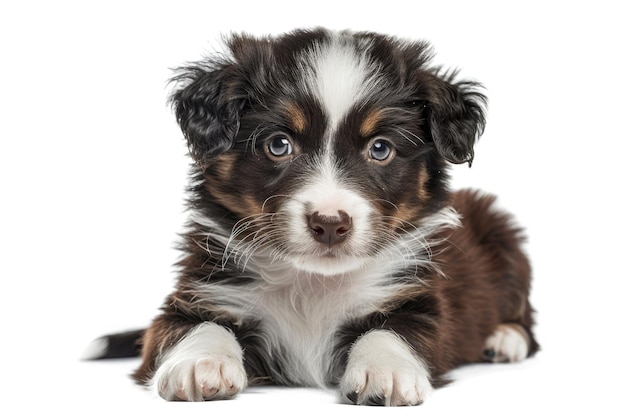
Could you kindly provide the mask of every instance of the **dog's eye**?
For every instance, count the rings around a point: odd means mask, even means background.
[[[369,155],[371,159],[380,162],[388,160],[392,155],[393,149],[389,143],[385,141],[380,139],[376,139],[372,144],[369,150]]]
[[[279,158],[287,156],[293,153],[293,148],[290,139],[286,135],[277,135],[270,139],[267,146],[267,151],[270,156]]]

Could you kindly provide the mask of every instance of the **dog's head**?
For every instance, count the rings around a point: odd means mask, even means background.
[[[181,69],[175,79],[178,85],[172,96],[174,111],[202,176],[201,191],[206,212],[233,227],[231,247],[246,247],[248,253],[261,250],[304,270],[333,275],[361,267],[374,253],[379,253],[407,232],[418,229],[425,218],[446,206],[446,164],[472,162],[474,143],[483,130],[485,98],[476,83],[455,80],[453,75],[428,66],[430,57],[427,43],[407,42],[371,33],[332,32],[320,29],[309,31],[296,31],[276,38],[231,37],[227,43],[229,51],[225,55],[209,58]]]

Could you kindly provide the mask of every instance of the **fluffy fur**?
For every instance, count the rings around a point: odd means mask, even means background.
[[[225,54],[212,56],[178,70],[171,102],[194,161],[189,192],[189,222],[181,249],[183,253],[176,290],[167,297],[160,314],[146,331],[107,337],[98,345],[97,357],[120,356],[136,339],[141,347],[142,363],[133,376],[169,400],[203,400],[232,397],[250,384],[266,383],[305,386],[337,386],[345,400],[359,404],[411,405],[420,404],[454,366],[471,362],[521,360],[538,350],[532,331],[532,310],[528,301],[531,267],[520,247],[524,237],[508,215],[493,208],[494,198],[471,190],[449,193],[446,170],[450,163],[472,163],[474,143],[484,129],[486,100],[479,84],[456,79],[456,74],[430,66],[430,48],[426,43],[405,41],[373,33],[332,32],[320,29],[297,31],[276,37],[230,36]]]

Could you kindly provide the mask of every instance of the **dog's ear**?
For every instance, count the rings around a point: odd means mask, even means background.
[[[190,153],[196,162],[201,166],[206,165],[211,158],[229,149],[233,146],[239,127],[240,117],[246,102],[246,95],[242,92],[241,83],[237,74],[235,62],[200,62],[177,70],[177,75],[171,79],[177,85],[170,99],[177,121],[187,141]]]
[[[471,167],[474,155],[474,143],[483,132],[485,124],[486,96],[480,92],[482,85],[469,81],[454,81],[455,73],[440,76],[436,73],[428,74],[426,109],[431,136],[437,150],[441,156],[450,162],[457,164],[468,162]]]

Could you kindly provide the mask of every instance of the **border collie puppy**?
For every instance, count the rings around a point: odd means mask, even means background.
[[[196,401],[231,398],[251,384],[338,387],[341,397],[356,404],[417,405],[446,380],[446,372],[463,363],[520,361],[539,350],[532,333],[533,317],[529,302],[530,266],[520,246],[524,237],[508,215],[494,208],[494,198],[474,191],[448,192],[447,165],[473,162],[473,145],[484,129],[486,100],[479,85],[429,65],[430,49],[425,42],[412,42],[372,33],[335,32],[317,29],[300,30],[276,37],[229,36],[226,53],[212,56],[177,70],[171,102],[194,161],[189,189],[189,222],[181,247],[180,273],[175,291],[164,301],[162,312],[146,330],[104,337],[92,358],[126,356],[141,348],[142,363],[133,376],[168,400]]]

